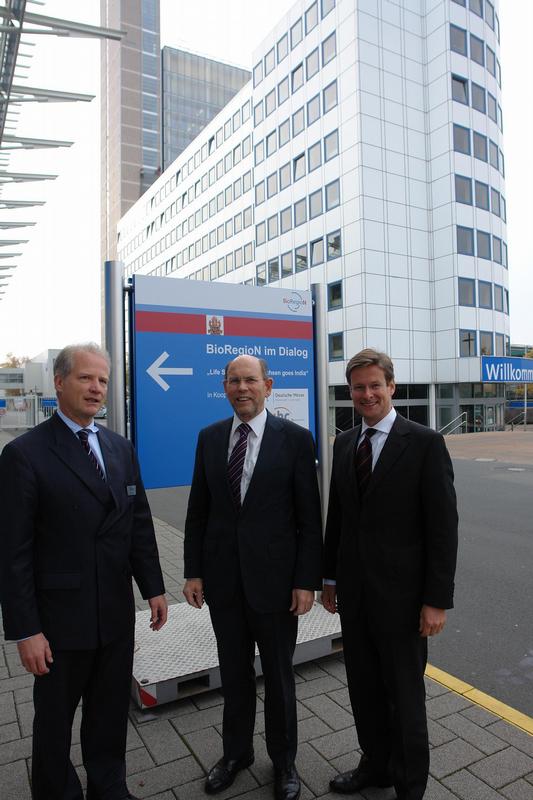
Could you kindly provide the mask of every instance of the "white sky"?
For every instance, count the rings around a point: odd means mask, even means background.
[[[69,341],[100,340],[99,185],[100,176],[99,77],[100,44],[95,40],[39,36],[27,41],[37,41],[28,71],[27,85],[95,94],[92,103],[60,104],[29,104],[23,111],[16,131],[19,135],[75,141],[71,149],[26,152],[11,157],[8,170],[58,173],[56,182],[26,184],[5,188],[2,196],[8,199],[47,199],[44,207],[3,213],[0,219],[37,220],[36,227],[2,231],[4,239],[30,238],[0,305],[0,362],[7,352],[32,356],[48,348],[61,347]],[[530,36],[533,25],[533,2],[529,0],[500,0],[502,80],[506,166],[511,323],[511,341],[532,343],[533,261],[529,234],[533,221],[533,116],[530,85],[533,74],[533,60]],[[178,0],[161,0],[161,44],[185,48],[251,69],[253,49],[291,6],[294,0],[195,0],[191,4]],[[30,11],[99,24],[99,0],[48,0],[44,7],[27,4]],[[21,247],[5,247],[0,252],[19,252]],[[0,258],[0,266],[13,261]]]

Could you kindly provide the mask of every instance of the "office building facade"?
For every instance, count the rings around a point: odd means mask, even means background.
[[[505,354],[509,348],[508,271],[498,4],[483,0],[299,0],[255,51],[252,80],[236,95],[120,221],[120,256],[127,272],[213,280],[305,289],[318,282],[327,286],[329,379],[333,426],[344,429],[354,422],[344,378],[346,361],[366,345],[387,351],[394,360],[398,385],[394,403],[407,417],[441,429],[463,413],[470,430],[500,427],[504,420],[504,387],[480,383],[480,355]]]

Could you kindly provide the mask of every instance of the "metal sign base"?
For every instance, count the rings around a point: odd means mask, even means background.
[[[183,602],[170,606],[168,620],[164,628],[156,634],[149,629],[150,610],[137,612],[136,617],[135,649],[132,684],[132,697],[141,709],[147,709],[206,691],[219,688],[221,684],[215,636],[211,624],[208,608],[195,609]],[[300,618],[294,663],[299,664],[327,655],[342,649],[340,622],[338,615],[330,615],[321,604],[315,603],[311,611]],[[257,675],[262,674],[261,663],[256,649],[255,669]]]

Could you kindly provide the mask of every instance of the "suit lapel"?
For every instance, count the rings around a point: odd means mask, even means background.
[[[347,460],[343,467],[345,474],[349,476],[349,484],[353,490],[354,496],[359,501],[359,489],[357,477],[355,469],[355,460],[357,444],[359,440],[361,428],[361,425],[357,425],[352,431],[353,436],[349,439],[349,445],[346,452]]]
[[[388,473],[402,454],[409,443],[409,431],[402,416],[398,415],[387,438],[372,474],[366,492],[367,497],[379,484]]]
[[[226,489],[230,503],[234,507],[234,503],[228,476],[228,458],[229,440],[233,421],[233,417],[222,422],[214,431],[214,439],[209,443],[210,458],[213,460],[212,465],[215,471],[215,474],[219,474],[223,476],[224,485]]]

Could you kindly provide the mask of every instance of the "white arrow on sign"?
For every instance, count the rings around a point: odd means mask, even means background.
[[[193,375],[193,368],[165,367],[160,366],[168,359],[169,355],[165,350],[147,369],[146,371],[151,378],[165,391],[166,391],[170,388],[168,383],[160,375]]]

